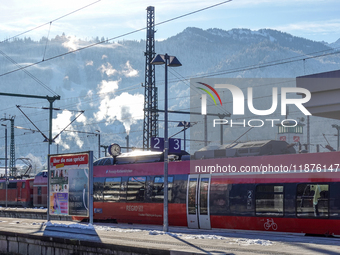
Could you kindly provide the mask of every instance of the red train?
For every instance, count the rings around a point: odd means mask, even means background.
[[[46,170],[37,174],[34,178],[24,177],[18,178],[14,178],[10,177],[7,187],[7,205],[11,207],[47,207],[47,172]],[[0,179],[0,205],[5,207],[6,203],[6,192],[5,179]]]
[[[169,194],[169,225],[203,229],[218,228],[287,232],[329,235],[340,235],[340,152],[312,153],[295,154],[295,150],[285,142],[277,141],[257,141],[259,142],[239,143],[222,149],[200,151],[191,156],[187,155],[178,155],[169,164],[168,190]],[[93,189],[94,211],[94,219],[129,223],[162,224],[163,220],[164,166],[162,153],[134,153],[120,155],[115,158],[103,158],[94,162],[94,184]],[[46,172],[38,175],[34,181],[34,205],[46,206]]]
[[[47,180],[48,173],[47,175],[47,170],[46,170],[37,174],[34,179],[33,186],[33,206],[36,207],[42,207],[46,208],[47,206],[47,186],[48,178]]]
[[[7,186],[7,204],[9,206],[13,206],[32,207],[33,203],[31,202],[33,202],[32,197],[33,199],[33,183],[34,179],[33,178],[29,178],[27,179],[10,179]],[[5,179],[0,179],[0,203],[3,207],[4,206],[6,205],[6,188],[5,183],[6,183]]]
[[[276,141],[263,141],[265,142],[239,144],[227,149],[195,153],[196,159],[190,160],[177,160],[169,163],[169,225],[208,229],[217,228],[289,232],[329,235],[340,235],[340,167],[340,152],[315,153],[303,154],[286,154],[292,152],[285,142],[281,143]],[[138,157],[131,154],[118,156],[114,161],[110,157],[94,162],[94,218],[104,220],[110,219],[118,222],[152,224],[162,224],[164,184],[162,154],[154,154],[147,157],[141,155]],[[218,158],[223,154],[234,156]],[[263,155],[265,154],[283,154],[285,155]],[[207,159],[197,159],[203,157]]]

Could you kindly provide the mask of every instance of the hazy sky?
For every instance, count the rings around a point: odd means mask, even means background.
[[[212,28],[220,28],[226,30],[234,28],[248,28],[254,30],[265,28],[276,29],[297,36],[319,41],[333,42],[340,38],[340,19],[339,15],[340,5],[340,0],[232,0],[234,1],[161,25],[157,27],[156,39],[160,40],[177,34],[187,27],[197,27],[205,29]],[[50,39],[59,34],[74,35],[81,38],[88,38],[97,37],[113,38],[128,32],[145,27],[146,23],[146,6],[155,6],[155,17],[156,23],[212,5],[222,2],[218,0],[209,1],[187,0],[156,0],[145,1],[137,0],[102,0],[93,5],[52,23],[50,30]],[[8,38],[35,27],[51,21],[94,2],[96,0],[70,0],[26,0],[1,0],[0,31],[0,40]],[[50,25],[47,25],[23,35],[35,39],[39,39],[43,36],[47,37]],[[145,39],[145,31],[124,37],[124,39]]]

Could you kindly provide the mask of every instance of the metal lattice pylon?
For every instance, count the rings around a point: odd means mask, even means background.
[[[10,148],[10,162],[9,166],[11,175],[14,176],[16,172],[16,166],[15,161],[16,163],[15,152],[15,144],[14,127],[14,122],[15,116],[12,116],[8,118],[5,117],[0,119],[0,120],[5,121],[10,121],[11,123],[11,131]]]
[[[147,7],[147,8],[147,25],[146,48],[145,55],[146,59],[145,66],[145,75],[144,112],[143,138],[143,149],[146,150],[150,149],[150,137],[158,137],[158,102],[157,89],[155,85],[155,66],[151,64],[151,60],[155,57],[155,42],[154,35],[155,31],[154,26],[155,22],[154,7],[152,6]]]

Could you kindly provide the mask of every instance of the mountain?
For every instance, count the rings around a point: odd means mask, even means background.
[[[125,145],[126,132],[130,132],[130,145],[141,147],[142,141],[144,89],[141,85],[144,81],[145,56],[145,40],[124,40],[100,43],[106,38],[85,40],[63,34],[54,38],[42,38],[38,42],[24,37],[0,43],[0,87],[0,91],[6,93],[30,94],[45,96],[53,96],[54,92],[61,96],[61,100],[56,100],[53,107],[65,110],[54,111],[54,136],[68,125],[77,115],[79,110],[86,110],[68,129],[82,132],[64,132],[57,139],[59,153],[94,150],[97,157],[98,142],[95,130],[101,130],[101,145],[108,145],[114,142]],[[338,55],[334,55],[312,58],[315,54],[331,52],[338,41],[330,45],[290,35],[276,30],[262,29],[255,31],[247,29],[234,29],[227,31],[215,28],[205,30],[190,26],[180,33],[165,40],[156,42],[156,53],[175,55],[183,65],[178,69],[169,68],[169,105],[171,109],[187,111],[190,107],[190,84],[187,80],[192,77],[271,78],[293,78],[301,75],[335,70],[339,69],[340,61]],[[49,106],[47,100],[15,97],[1,97],[0,106],[0,116],[16,115],[15,125],[34,130],[40,128],[47,135],[48,125],[48,111],[40,108]],[[16,157],[25,157],[30,153],[45,163],[47,152],[47,144],[41,142],[45,139],[37,132],[15,129]],[[159,97],[159,108],[163,110],[164,72],[163,67],[156,67],[156,81]],[[312,143],[325,143],[320,135],[320,127],[316,126],[317,132]],[[170,115],[170,120],[190,120],[188,115]],[[171,121],[169,135],[178,132],[177,123]],[[21,105],[21,110],[29,117],[36,127],[17,109],[16,105]],[[4,146],[0,144],[0,158],[4,153]],[[57,153],[57,146],[53,145],[50,153]],[[23,70],[13,71],[27,65],[33,65]],[[163,124],[160,120],[160,137],[162,133]],[[331,133],[332,129],[327,127],[324,133]],[[87,49],[68,53],[83,47]],[[234,138],[228,138],[226,142],[231,142]]]
[[[340,39],[339,39],[333,43],[329,44],[329,46],[335,49],[339,49],[340,47]]]

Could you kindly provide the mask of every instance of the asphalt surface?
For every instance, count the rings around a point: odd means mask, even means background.
[[[19,233],[40,236],[47,236],[103,243],[146,248],[161,249],[165,251],[176,251],[189,252],[199,254],[233,254],[237,255],[250,254],[283,254],[287,255],[292,254],[340,254],[340,238],[313,237],[303,236],[295,234],[287,234],[272,232],[267,232],[232,230],[222,230],[218,229],[208,230],[204,230],[190,229],[182,227],[170,227],[169,232],[165,233],[162,230],[162,226],[156,226],[121,224],[96,223],[92,226],[68,221],[52,221],[46,224],[46,220],[9,218],[0,218],[0,231]]]

